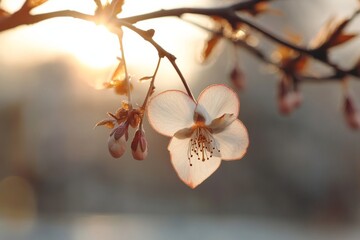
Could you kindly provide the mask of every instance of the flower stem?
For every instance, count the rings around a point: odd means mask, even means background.
[[[152,77],[148,91],[146,96],[142,105],[142,108],[145,109],[150,96],[151,96],[152,92],[153,92],[155,79],[160,66],[161,60],[163,58],[159,57],[156,68],[155,69],[154,73]]]
[[[186,80],[183,75],[176,63],[176,57],[167,51],[163,48],[153,39],[151,35],[149,35],[148,31],[145,31],[133,25],[123,21],[117,20],[117,25],[118,23],[119,27],[123,26],[131,30],[141,36],[144,40],[148,42],[155,47],[159,54],[160,58],[165,57],[168,59],[179,76],[183,84],[188,95],[196,102],[196,100],[193,95],[188,85]]]
[[[122,60],[124,65],[125,79],[127,86],[127,96],[129,104],[129,108],[131,109],[132,108],[131,99],[131,95],[130,82],[128,73],[124,50],[122,38],[122,34],[118,34],[119,44],[120,44],[121,56]]]
[[[196,101],[196,100],[193,95],[186,81],[186,80],[182,74],[182,73],[177,65],[175,61],[175,59],[172,59],[168,58],[171,63],[179,76],[186,90],[188,95],[194,100],[195,103]]]

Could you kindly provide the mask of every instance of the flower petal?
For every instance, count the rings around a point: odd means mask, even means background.
[[[192,128],[185,128],[183,129],[182,129],[178,131],[174,134],[174,137],[181,139],[183,139],[190,138],[193,133],[194,129]]]
[[[214,134],[222,131],[234,121],[237,119],[233,114],[225,114],[220,117],[213,120],[210,125],[207,126],[212,130],[212,131]]]
[[[172,164],[180,179],[191,188],[194,188],[200,184],[212,174],[219,167],[221,162],[221,158],[213,156],[208,160],[203,161],[199,160],[196,155],[192,156],[189,162],[188,157],[189,138],[185,139],[180,139],[173,137],[169,143],[168,150],[170,151],[171,159]],[[189,165],[191,161],[192,166]]]
[[[149,121],[151,125],[155,130],[161,134],[168,136],[173,136],[178,130],[191,127],[194,123],[193,118],[196,105],[195,103],[188,95],[180,91],[172,90],[163,92],[153,98],[150,102],[148,106],[148,115]]]
[[[197,122],[203,122],[206,124],[204,125],[209,125],[213,119],[210,117],[203,105],[198,104],[195,109],[194,117],[194,121]]]
[[[221,158],[224,160],[237,160],[243,157],[247,150],[249,143],[249,139],[247,130],[243,124],[240,120],[236,120],[222,131],[218,133],[213,135],[218,145],[221,152]]]
[[[237,118],[239,113],[240,103],[237,94],[233,90],[228,87],[224,85],[211,85],[202,91],[198,99],[198,104],[203,106],[208,114],[212,120],[221,116],[224,114],[233,114]]]

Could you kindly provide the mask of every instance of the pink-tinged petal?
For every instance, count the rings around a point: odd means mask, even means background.
[[[249,143],[249,139],[247,130],[243,124],[240,120],[236,120],[222,131],[218,133],[213,135],[220,150],[222,160],[237,160],[243,157],[247,150]]]
[[[203,161],[198,159],[196,155],[192,156],[189,162],[188,155],[188,151],[189,143],[190,139],[180,139],[173,137],[169,143],[168,150],[170,151],[171,159],[172,164],[180,179],[191,188],[195,188],[211,175],[220,165],[221,161],[220,157],[213,156],[208,160]],[[192,166],[189,165],[191,161]],[[210,157],[210,153],[208,152],[208,153]]]
[[[211,85],[202,91],[198,99],[198,104],[203,106],[208,114],[212,120],[216,118],[220,117],[224,114],[233,114],[237,118],[239,113],[240,103],[239,99],[236,93],[230,88],[224,85]]]
[[[220,117],[213,120],[208,126],[212,131],[214,134],[222,131],[234,121],[237,119],[233,114],[225,114]]]
[[[181,139],[185,139],[187,138],[189,139],[193,133],[194,129],[192,128],[186,128],[182,129],[178,131],[174,134],[174,137]]]
[[[194,117],[194,121],[197,122],[203,122],[206,124],[204,125],[209,125],[213,119],[210,117],[203,105],[198,104],[195,109]]]
[[[172,90],[163,92],[153,98],[150,102],[148,106],[148,115],[149,121],[151,125],[155,130],[161,134],[168,136],[173,136],[178,130],[191,127],[194,123],[193,118],[196,105],[195,103],[188,95],[180,91]]]

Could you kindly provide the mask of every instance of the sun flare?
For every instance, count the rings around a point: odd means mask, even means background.
[[[2,47],[8,51],[0,51],[0,58],[15,64],[33,65],[61,57],[65,57],[72,61],[71,57],[83,65],[82,71],[93,72],[92,80],[88,83],[98,89],[103,88],[103,82],[108,80],[118,63],[118,59],[121,55],[120,48],[117,36],[104,25],[98,25],[94,23],[69,17],[57,18],[44,21],[31,26],[20,27],[18,31],[10,31],[0,37],[3,44]],[[204,38],[205,34],[188,27],[189,26],[175,18],[165,19],[155,19],[138,23],[136,26],[144,30],[155,29],[154,40],[166,50],[178,57],[178,63],[183,67],[192,66],[197,62],[193,53],[198,51],[199,45],[194,44],[197,35]],[[156,64],[158,56],[156,49],[131,30],[124,28],[124,36],[123,41],[126,59],[133,81],[151,74]],[[163,8],[179,7],[179,5],[189,4],[190,0],[177,1],[158,0],[150,2],[145,0],[132,0],[125,3],[121,16],[124,17],[153,11]],[[73,10],[88,14],[93,14],[96,8],[94,1],[82,0],[75,1],[71,0],[50,0],[34,10],[33,14],[37,14],[63,10]],[[25,0],[3,0],[0,5],[5,10],[11,12],[17,11]],[[171,68],[163,70],[167,67],[163,67],[159,75],[177,79],[177,75]],[[180,84],[175,81],[164,81],[164,86]],[[184,42],[186,46],[186,51],[183,50]],[[14,54],[6,55],[10,51]],[[180,59],[187,59],[185,62]]]
[[[103,68],[107,67],[111,65],[116,61],[116,57],[119,56],[119,45],[117,41],[117,38],[114,34],[110,33],[106,27],[102,25],[96,25],[89,22],[89,25],[83,25],[78,29],[74,29],[74,31],[69,33],[72,37],[72,41],[65,45],[63,50],[67,50],[80,61],[85,64],[91,67],[96,68]],[[65,32],[68,30],[64,29],[62,30]]]
[[[33,49],[46,50],[55,51],[72,55],[82,63],[93,68],[105,68],[115,65],[120,54],[119,45],[117,36],[109,31],[104,25],[97,25],[93,23],[71,18],[60,18],[54,19],[37,24],[30,28],[25,29],[20,34],[13,38],[19,42],[25,39],[27,43]],[[42,13],[65,9],[74,10],[89,14],[93,14],[96,7],[93,1],[52,0],[47,2],[33,11],[35,13]],[[150,4],[146,1],[140,0],[136,0],[127,2],[124,7],[124,15],[132,14],[147,10],[156,10],[159,6],[170,5],[165,1],[156,1]],[[126,44],[126,51],[133,56],[142,56],[149,46],[141,43],[141,37],[131,34],[127,34],[124,38],[124,44]],[[23,2],[22,0],[5,0],[1,2],[1,6],[8,11],[13,12],[17,10]]]

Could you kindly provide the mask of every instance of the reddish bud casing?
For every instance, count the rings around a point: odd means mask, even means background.
[[[148,151],[148,145],[146,140],[144,131],[140,130],[137,130],[134,136],[131,146],[133,158],[137,160],[143,160],[147,157]]]

